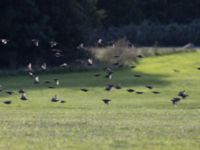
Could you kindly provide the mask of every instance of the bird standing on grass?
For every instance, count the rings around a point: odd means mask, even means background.
[[[26,93],[22,93],[20,99],[24,101],[28,100],[27,95],[26,97]]]
[[[108,105],[112,102],[111,101],[110,99],[103,99],[101,100],[105,103],[104,104]]]

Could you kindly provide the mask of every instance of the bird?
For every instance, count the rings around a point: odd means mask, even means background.
[[[86,89],[82,88],[81,91],[86,92],[88,92],[88,89]]]
[[[131,93],[135,91],[134,89],[127,89],[128,92]]]
[[[109,105],[111,102],[111,100],[109,99],[102,99],[103,102],[107,105]]]
[[[47,65],[48,64],[44,63],[41,65],[41,69],[45,71],[46,69],[47,71]]]
[[[3,101],[3,103],[8,105],[12,103],[12,101],[10,100],[5,100],[7,101]]]
[[[7,39],[0,39],[1,43],[5,45],[10,41]]]
[[[112,78],[112,73],[110,73],[105,76],[105,77],[111,80]]]
[[[197,70],[200,70],[200,67],[198,67]]]
[[[93,75],[96,77],[102,76],[100,75],[102,74],[97,74],[99,73]]]
[[[133,65],[129,67],[132,68],[132,69],[137,67]]]
[[[26,93],[25,93],[21,94],[21,95],[20,99],[24,101],[28,100],[27,95],[26,97]]]
[[[115,85],[116,90],[117,89],[121,89],[122,88],[120,84],[116,84],[118,85]]]
[[[171,101],[173,105],[177,105],[179,101],[180,103],[181,99],[178,97],[174,97]]]
[[[112,90],[114,86],[113,84],[108,84],[105,89],[107,91],[112,91]]]
[[[143,58],[145,56],[141,55],[137,55],[138,58]]]
[[[145,87],[149,89],[153,89],[153,86],[151,85],[146,85]]]
[[[21,94],[27,93],[26,92],[26,90],[24,89],[19,89],[18,93],[19,92]]]
[[[32,63],[29,63],[27,66],[27,70],[32,73],[33,72]]]
[[[32,39],[33,44],[37,47],[39,46],[39,42],[41,42],[37,39]]]
[[[185,91],[181,91],[178,93],[178,97],[179,96],[183,99],[187,98],[189,95],[186,94]]]
[[[28,72],[29,75],[32,79],[34,76],[33,72]]]
[[[144,92],[136,91],[137,94],[144,94]]]
[[[141,75],[140,74],[136,74],[133,76],[137,77],[141,77]]]
[[[152,91],[153,94],[160,94],[160,92],[156,91]]]
[[[51,48],[52,48],[58,45],[59,44],[55,41],[50,41],[49,43]]]
[[[64,100],[60,100],[60,103],[66,103],[66,101]]]
[[[48,80],[47,80],[43,82],[46,84],[50,84],[52,82]]]
[[[10,95],[14,94],[14,92],[12,91],[6,91],[7,94]]]
[[[59,79],[54,79],[56,86],[59,86],[60,82]]]
[[[56,88],[54,86],[49,86],[48,88],[52,89]]]
[[[93,60],[90,58],[88,58],[87,62],[89,66],[92,66],[93,64]]]
[[[35,76],[34,81],[35,84],[39,84],[39,76]]]
[[[69,66],[68,65],[67,63],[64,63],[60,65],[61,68],[65,68]]]
[[[51,102],[58,102],[60,100],[56,97],[58,96],[56,95],[51,98]]]

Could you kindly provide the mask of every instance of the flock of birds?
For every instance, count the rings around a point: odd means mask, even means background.
[[[26,71],[33,81],[34,84],[40,84],[40,77],[34,73],[34,70],[32,66],[32,63],[29,63],[26,68]],[[176,96],[171,99],[171,103],[175,106],[182,100],[185,100],[189,95],[184,91],[180,91]],[[112,67],[106,67],[105,69],[104,67],[105,75],[104,77],[108,79],[108,80],[112,80],[113,76],[113,72],[114,74]],[[104,90],[109,92],[115,89],[119,90],[123,88],[122,87],[120,84],[113,85],[115,84],[107,84]],[[48,88],[52,89],[58,87],[60,84],[60,80],[56,78],[54,80],[53,78],[54,86],[52,86],[52,81],[47,80],[43,82],[46,84],[49,85],[51,84],[51,86],[48,86]],[[19,89],[18,92],[20,95],[20,100],[25,101],[29,100],[29,97],[28,99],[26,89]],[[58,99],[57,95],[54,95],[51,99],[50,97],[50,101],[56,103],[54,102],[66,103],[66,101],[61,99]],[[152,85],[146,85],[145,87],[150,90],[154,94],[160,94],[160,92],[155,90],[154,91],[155,87]],[[4,92],[9,95],[12,95],[16,92],[12,91],[4,91],[3,87],[0,83],[0,93],[3,92]],[[61,54],[61,50],[57,49],[52,49],[53,52],[55,52],[55,57],[59,57],[63,54]],[[137,91],[131,88],[129,89],[125,89],[128,91],[127,92],[131,93],[135,92],[137,94],[143,94],[145,93],[141,91]],[[121,56],[114,56],[112,57],[116,58],[116,63],[112,64],[115,66],[121,67],[122,66],[118,60],[118,58]],[[107,105],[109,105],[110,104],[112,100],[107,98],[103,99],[102,98],[102,102]],[[51,48],[54,48],[58,43],[55,41],[50,41],[49,43]],[[92,58],[88,58],[87,61],[88,66],[92,66],[94,63]],[[32,41],[36,47],[38,47],[40,41],[35,39],[32,39]],[[9,40],[5,39],[0,39],[0,42],[5,45],[8,44]],[[43,71],[47,70],[47,65],[48,64],[44,63],[40,66]],[[12,104],[12,100],[6,100],[2,102],[7,105]],[[137,78],[141,78],[143,76],[140,74],[135,74],[134,76]],[[66,67],[69,65],[66,63],[64,63],[59,66],[61,67]],[[84,92],[88,92],[89,90],[85,88],[79,89]],[[102,74],[97,74],[99,73],[93,75],[96,77],[102,76],[100,75]],[[98,40],[98,44],[100,45],[102,41],[103,40]],[[143,56],[141,55],[136,56],[139,58],[143,58]],[[129,67],[131,68],[135,68],[136,66],[133,65]],[[83,47],[83,44],[81,44],[80,47]],[[200,67],[196,69],[200,70]]]

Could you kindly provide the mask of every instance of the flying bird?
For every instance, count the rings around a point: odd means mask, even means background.
[[[189,95],[184,92],[186,91],[181,91],[178,93],[178,97],[179,96],[183,99],[187,98]]]
[[[47,65],[48,64],[44,63],[41,65],[41,69],[45,71],[46,69],[47,71]]]
[[[39,76],[35,76],[34,81],[35,84],[39,84]]]

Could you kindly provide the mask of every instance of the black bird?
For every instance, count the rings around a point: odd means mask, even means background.
[[[180,103],[181,99],[177,97],[176,97],[171,100],[173,105],[177,105],[179,101]]]
[[[143,55],[137,55],[138,58],[143,58]]]
[[[129,67],[132,68],[132,69],[137,67],[133,65]]]
[[[153,86],[149,85],[144,86],[149,89],[153,89]]]
[[[19,92],[21,94],[26,93],[26,90],[24,89],[19,89],[18,93]]]
[[[12,103],[12,101],[11,100],[7,100],[2,102],[5,104],[9,104],[8,105]]]
[[[114,85],[110,84],[109,83],[105,89],[107,91],[111,91],[113,89]]]
[[[81,91],[86,92],[88,92],[88,89],[86,89],[82,88]]]
[[[109,99],[102,99],[103,102],[107,105],[109,105],[111,102],[111,100]]]
[[[101,76],[101,74],[94,74],[95,77],[97,77]]]
[[[112,79],[112,73],[108,73],[105,77],[109,79]]]
[[[49,86],[48,88],[52,89],[56,88],[54,86]]]
[[[6,91],[7,94],[10,95],[14,94],[14,92],[12,91]]]
[[[136,77],[141,77],[141,75],[137,74],[133,75]]]
[[[65,100],[61,100],[60,103],[66,103],[66,101]]]
[[[156,91],[152,91],[153,94],[160,94],[160,92]]]
[[[183,99],[187,98],[189,95],[186,94],[185,91],[181,91],[178,93],[178,97],[179,96]]]
[[[200,67],[196,68],[199,70],[200,70]]]
[[[144,92],[136,91],[137,94],[144,94]]]
[[[43,82],[47,84],[48,84],[52,83],[51,82],[47,80],[45,81]]]
[[[127,89],[128,92],[131,93],[135,91],[136,90],[131,89]]]
[[[118,85],[115,85],[116,90],[117,89],[121,89],[122,88],[120,84],[116,84]]]
[[[20,99],[24,101],[28,100],[28,99],[25,93],[23,93],[20,98]]]
[[[52,97],[51,102],[58,102],[59,100],[56,95]]]

